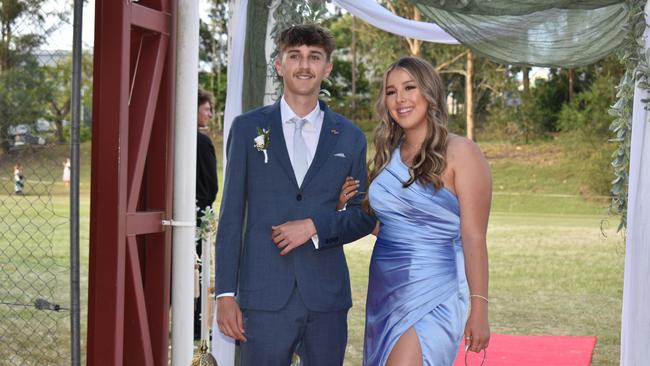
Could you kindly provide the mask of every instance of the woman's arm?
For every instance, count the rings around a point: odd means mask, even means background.
[[[359,181],[354,179],[353,177],[347,176],[342,186],[340,191],[339,200],[336,207],[337,210],[341,210],[345,208],[349,200],[355,196],[358,192],[359,185]]]
[[[478,352],[487,347],[489,343],[490,333],[488,318],[488,257],[486,241],[487,227],[491,203],[492,183],[489,167],[485,158],[476,144],[464,138],[457,137],[450,139],[448,147],[448,160],[453,171],[454,179],[454,188],[460,203],[460,213],[461,231],[465,261],[465,270],[470,292],[471,311],[465,329],[465,335],[466,345],[470,345],[470,350]]]

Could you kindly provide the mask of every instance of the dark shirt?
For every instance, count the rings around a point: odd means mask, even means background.
[[[197,131],[197,139],[196,194],[197,206],[201,209],[212,205],[216,197],[218,190],[217,165],[215,150],[212,142],[209,137]]]

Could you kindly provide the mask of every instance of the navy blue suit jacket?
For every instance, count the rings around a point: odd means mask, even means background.
[[[297,183],[284,140],[279,103],[260,108],[238,116],[233,122],[227,142],[227,164],[216,244],[216,293],[235,292],[241,308],[274,311],[284,307],[296,285],[307,308],[313,311],[333,311],[347,309],[352,305],[348,269],[342,245],[368,235],[374,227],[376,220],[363,212],[360,206],[363,195],[358,195],[349,202],[345,211],[337,211],[336,206],[342,184],[348,175],[360,180],[360,191],[365,192],[367,188],[366,157],[366,140],[361,130],[352,123],[320,102],[324,117],[316,153],[301,186]],[[272,241],[271,226],[310,217],[316,226],[320,249],[316,250],[311,240],[284,256]],[[264,163],[264,154],[253,147],[258,127],[270,129],[270,143],[268,149],[268,163]]]

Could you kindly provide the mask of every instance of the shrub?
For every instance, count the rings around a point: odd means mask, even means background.
[[[607,195],[611,187],[612,174],[610,164],[615,145],[607,142],[610,136],[609,128],[612,118],[607,112],[615,97],[614,83],[609,75],[605,74],[597,77],[590,89],[577,95],[572,102],[563,106],[558,119],[558,127],[561,132],[557,140],[563,144],[570,153],[567,158],[581,178],[590,193],[601,195]]]

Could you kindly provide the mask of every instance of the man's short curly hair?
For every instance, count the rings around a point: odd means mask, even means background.
[[[307,45],[308,46],[321,46],[325,51],[328,62],[332,53],[336,47],[334,36],[326,29],[316,24],[302,24],[289,27],[281,32],[278,41],[280,53],[284,51],[288,47]]]

